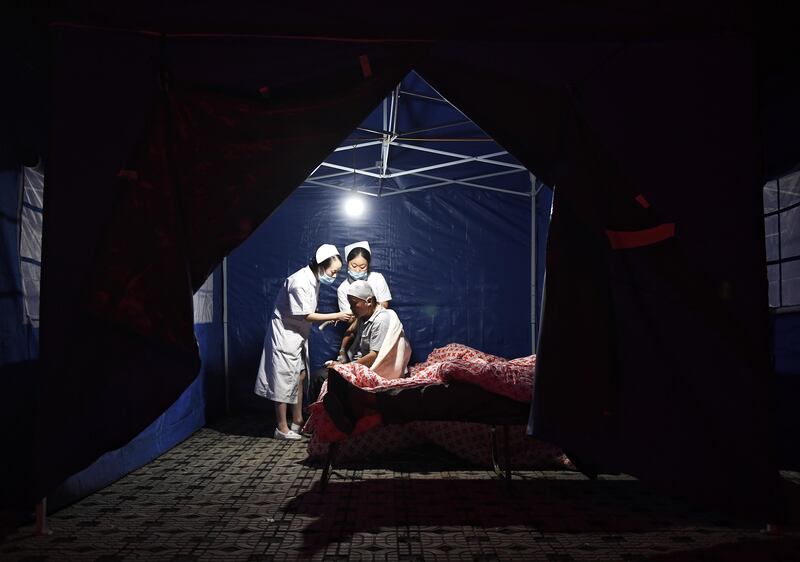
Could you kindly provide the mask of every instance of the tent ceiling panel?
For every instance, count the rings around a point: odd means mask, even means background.
[[[401,82],[306,180],[303,185],[357,191],[375,196],[396,195],[408,190],[416,191],[450,185],[474,189],[498,190],[526,196],[530,196],[531,180],[529,171],[457,108],[449,102],[417,73],[412,71]]]

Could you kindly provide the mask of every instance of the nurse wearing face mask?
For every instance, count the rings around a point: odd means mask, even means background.
[[[352,312],[348,300],[348,291],[352,281],[365,280],[370,286],[377,302],[384,308],[388,309],[392,296],[387,283],[383,275],[370,269],[371,258],[370,244],[366,241],[361,241],[345,246],[345,253],[347,260],[347,276],[345,280],[337,289],[337,294],[340,312]],[[338,359],[343,362],[349,360],[348,350],[356,335],[356,323],[354,322],[346,332],[340,347]]]
[[[278,294],[267,328],[254,393],[275,402],[276,426],[274,434],[275,439],[299,440],[301,436],[298,432],[303,424],[302,411],[304,383],[307,379],[308,367],[308,349],[307,342],[312,322],[339,321],[352,322],[353,316],[348,310],[335,313],[316,313],[320,284],[332,285],[342,265],[336,246],[325,244],[318,248],[309,265],[299,270],[286,279]],[[292,422],[290,426],[287,418],[287,403],[292,405]]]

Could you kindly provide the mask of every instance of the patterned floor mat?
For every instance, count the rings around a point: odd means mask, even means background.
[[[336,467],[326,492],[319,491],[320,465],[306,462],[305,443],[280,442],[269,438],[268,422],[251,415],[230,418],[200,431],[157,460],[49,518],[50,536],[35,536],[32,525],[21,527],[8,534],[0,545],[0,561],[259,561],[278,560],[483,561],[506,560],[578,561],[587,560],[800,560],[800,532],[791,526],[779,536],[764,535],[755,526],[663,496],[627,476],[602,476],[595,482],[570,471],[516,471],[510,493],[489,469],[470,466],[435,449],[416,449],[396,458]],[[786,479],[800,485],[799,473],[784,473]]]

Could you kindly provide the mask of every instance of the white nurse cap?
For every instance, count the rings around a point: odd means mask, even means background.
[[[320,264],[327,259],[331,257],[339,255],[337,248],[333,245],[329,244],[322,244],[316,251],[315,258],[317,263]]]
[[[348,288],[347,293],[348,296],[353,296],[360,299],[365,301],[369,298],[374,296],[372,289],[369,284],[365,281],[361,280],[353,281]]]
[[[371,253],[370,247],[368,241],[361,241],[345,246],[345,253],[344,255],[346,259],[350,254],[350,252],[356,248],[364,248],[367,252]]]

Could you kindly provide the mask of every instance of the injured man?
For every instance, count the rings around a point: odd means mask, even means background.
[[[519,425],[527,424],[531,398],[535,356],[508,360],[456,343],[435,349],[424,363],[408,367],[411,349],[396,311],[382,307],[377,301],[369,284],[364,281],[355,281],[347,288],[347,297],[353,314],[358,318],[355,346],[356,352],[352,362],[330,361],[326,363],[327,372],[317,400],[309,407],[312,413],[306,428],[319,442],[331,442],[364,432],[379,425],[401,424],[411,421],[449,421]]]
[[[365,281],[361,280],[350,283],[346,295],[352,311],[357,318],[356,339],[354,343],[355,354],[353,358],[353,362],[366,366],[384,379],[397,379],[408,375],[408,364],[411,354],[411,346],[403,331],[403,327],[396,312],[382,307],[377,301],[369,284]],[[325,366],[332,366],[340,362],[330,361]]]

